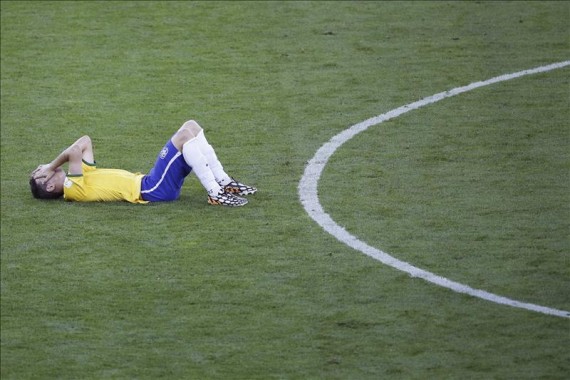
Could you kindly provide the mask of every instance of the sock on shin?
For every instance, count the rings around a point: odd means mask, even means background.
[[[228,184],[232,181],[231,177],[224,171],[223,167],[216,154],[214,149],[208,142],[203,131],[200,131],[195,139],[200,150],[204,156],[212,173],[213,173],[216,180],[222,187]]]
[[[216,179],[212,170],[208,163],[207,159],[200,149],[200,144],[196,137],[186,142],[183,146],[182,153],[186,163],[190,166],[202,185],[207,191],[209,195],[217,195],[221,188]]]

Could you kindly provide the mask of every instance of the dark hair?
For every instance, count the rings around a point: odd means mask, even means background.
[[[61,197],[63,193],[59,192],[51,192],[47,191],[44,184],[39,184],[34,178],[30,178],[30,181],[29,181],[32,194],[36,199],[56,199]]]

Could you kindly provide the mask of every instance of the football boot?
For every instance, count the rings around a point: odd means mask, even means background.
[[[242,198],[235,195],[227,192],[222,189],[215,195],[208,195],[208,203],[211,205],[218,205],[235,207],[242,206],[248,203],[247,199]]]
[[[242,196],[245,195],[255,194],[257,191],[256,187],[249,186],[239,182],[233,178],[232,177],[232,181],[228,184],[224,186],[222,186],[226,193],[229,193]]]

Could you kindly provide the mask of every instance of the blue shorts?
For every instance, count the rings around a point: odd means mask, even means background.
[[[181,152],[169,140],[160,152],[153,167],[148,174],[143,177],[141,184],[141,195],[143,200],[152,202],[165,201],[170,201],[178,199],[186,176],[190,173],[192,169],[186,162]]]

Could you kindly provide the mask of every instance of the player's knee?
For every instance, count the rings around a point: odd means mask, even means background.
[[[194,120],[188,120],[182,125],[181,130],[185,130],[190,131],[193,136],[194,137],[198,135],[198,134],[202,129],[200,125]]]
[[[197,122],[193,120],[189,120],[183,124],[180,128],[174,135],[172,139],[173,144],[177,147],[177,149],[181,150],[183,145],[188,141],[196,137],[202,129]]]

